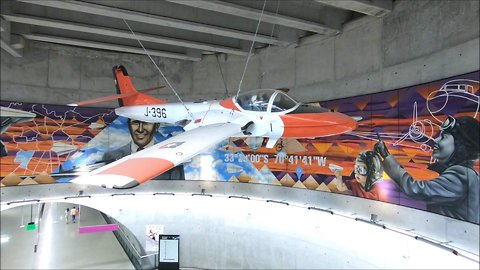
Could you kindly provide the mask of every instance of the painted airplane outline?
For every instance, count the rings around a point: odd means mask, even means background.
[[[428,143],[434,139],[435,131],[440,129],[440,124],[444,121],[438,115],[447,105],[451,98],[458,98],[475,103],[476,107],[473,117],[476,118],[480,110],[480,96],[475,94],[475,85],[478,85],[480,82],[475,80],[465,79],[455,79],[446,82],[437,90],[431,92],[426,99],[426,107],[431,117],[435,119],[437,123],[427,118],[423,119],[419,119],[417,112],[417,102],[414,102],[412,114],[412,122],[405,133],[391,133],[384,132],[380,133],[382,138],[387,138],[393,141],[391,146],[399,146],[399,145],[411,148],[417,148],[426,152],[432,150]],[[369,140],[376,141],[378,140],[374,132],[351,132],[350,135]],[[428,103],[439,98],[444,98],[444,104],[434,111]],[[421,146],[414,146],[403,142],[408,139]]]
[[[480,97],[474,93],[474,84],[479,84],[479,81],[466,79],[456,79],[448,81],[441,86],[439,90],[433,91],[427,96],[426,103],[426,107],[429,113],[438,123],[434,123],[429,119],[418,119],[417,112],[417,102],[414,103],[413,110],[413,116],[412,123],[409,127],[408,132],[403,135],[400,139],[393,143],[393,146],[400,145],[406,138],[410,139],[414,142],[420,144],[420,149],[424,151],[431,151],[431,147],[427,143],[434,140],[433,139],[435,129],[440,131],[440,124],[444,121],[436,115],[443,110],[448,104],[450,98],[458,98],[473,102],[477,104],[477,108],[473,117],[476,118],[480,108]],[[444,99],[443,105],[439,108],[433,111],[429,104],[433,101],[440,98]]]

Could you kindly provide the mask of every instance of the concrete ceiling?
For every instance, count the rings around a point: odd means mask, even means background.
[[[244,56],[248,55],[253,40],[255,49],[270,46],[296,46],[302,37],[313,35],[333,36],[340,34],[344,23],[363,16],[373,16],[380,17],[390,12],[392,8],[392,0],[265,0],[158,0],[154,1],[91,0],[80,1],[74,0],[1,0],[1,48],[14,56],[21,58],[25,40],[33,40],[74,46],[139,54],[146,54],[137,40],[142,42],[149,54],[156,56],[194,61],[199,61],[204,54],[223,53]],[[265,6],[260,25],[258,23],[264,6]],[[130,32],[129,27],[134,31],[135,35]]]

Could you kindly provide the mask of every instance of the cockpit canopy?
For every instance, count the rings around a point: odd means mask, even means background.
[[[254,90],[239,94],[238,99],[234,100],[235,103],[244,110],[248,111],[265,112],[279,112],[291,110],[301,105],[294,100],[285,93],[279,90],[269,89],[261,89],[257,90]]]

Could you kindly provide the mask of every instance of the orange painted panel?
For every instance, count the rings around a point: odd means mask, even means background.
[[[173,163],[167,160],[158,158],[132,158],[128,160],[99,173],[100,174],[108,174],[121,175],[135,179],[137,182],[142,183],[147,181],[165,172],[174,167]]]
[[[233,109],[234,110],[239,111],[239,110],[235,105],[233,101],[233,98],[229,98],[224,100],[219,103],[222,107],[229,109]]]
[[[336,135],[354,130],[357,126],[357,122],[352,118],[344,114],[333,112],[327,112],[325,113],[288,114],[280,117],[284,124],[284,132],[282,137],[301,138],[320,137]]]

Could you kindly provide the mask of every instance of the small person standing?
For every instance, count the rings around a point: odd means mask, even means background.
[[[65,223],[68,224],[68,221],[70,213],[70,209],[68,208],[66,208],[65,214],[64,219],[65,217]]]
[[[75,223],[77,212],[77,211],[76,207],[74,207],[70,210],[70,214],[72,218],[72,222]]]

